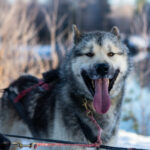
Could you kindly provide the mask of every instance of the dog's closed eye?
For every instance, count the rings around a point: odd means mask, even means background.
[[[95,54],[91,52],[87,52],[89,53],[76,53],[76,56],[84,56],[93,57]]]
[[[94,55],[94,53],[90,52],[86,53],[85,55],[89,57],[93,57]]]
[[[122,55],[124,54],[120,52],[118,53],[109,52],[108,54],[107,52],[107,56],[112,57],[117,54],[118,55]]]

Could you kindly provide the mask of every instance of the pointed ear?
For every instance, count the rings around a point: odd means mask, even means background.
[[[119,40],[120,38],[120,32],[118,27],[116,26],[115,26],[111,29],[111,33],[118,37]]]
[[[81,33],[77,27],[77,26],[73,24],[72,26],[73,34],[73,39],[75,44],[77,44],[81,39],[82,34]]]

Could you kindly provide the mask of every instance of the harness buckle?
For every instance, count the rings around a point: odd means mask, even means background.
[[[27,144],[23,144],[19,142],[15,142],[11,144],[20,148],[29,147],[27,148],[32,148],[34,144],[33,143]]]
[[[83,105],[85,108],[88,116],[94,115],[93,114],[92,112],[89,108],[88,103],[86,98],[84,96]]]

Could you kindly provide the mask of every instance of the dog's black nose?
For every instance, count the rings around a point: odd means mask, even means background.
[[[96,64],[96,69],[97,73],[101,75],[102,76],[104,76],[108,74],[109,69],[109,65],[105,63],[101,63],[103,64]]]

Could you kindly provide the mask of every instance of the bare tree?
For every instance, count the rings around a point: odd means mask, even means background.
[[[0,88],[4,88],[5,87],[13,80],[19,76],[23,73],[30,73],[35,75],[39,75],[39,74],[47,69],[48,69],[48,63],[44,62],[43,64],[43,60],[34,52],[33,51],[33,45],[36,44],[37,40],[37,31],[35,27],[35,23],[34,20],[36,16],[36,10],[34,10],[29,15],[28,7],[28,3],[23,2],[19,1],[13,4],[7,4],[5,0],[0,0],[0,6],[6,6],[0,8],[1,13],[0,14],[0,79],[1,77],[0,84]]]
[[[43,8],[43,13],[44,13],[47,26],[49,31],[50,37],[51,54],[51,58],[52,60],[51,64],[51,68],[56,68],[58,66],[59,62],[59,56],[58,58],[59,54],[58,54],[56,49],[57,43],[58,43],[61,49],[60,49],[63,54],[64,52],[64,47],[62,43],[62,39],[63,39],[65,34],[68,32],[68,28],[67,28],[61,32],[62,33],[57,34],[58,29],[60,29],[61,28],[63,24],[66,19],[67,15],[66,14],[60,17],[62,18],[58,19],[59,2],[59,0],[53,0],[52,3],[52,7],[50,7],[54,9],[48,10],[51,12],[49,12],[44,9]]]

